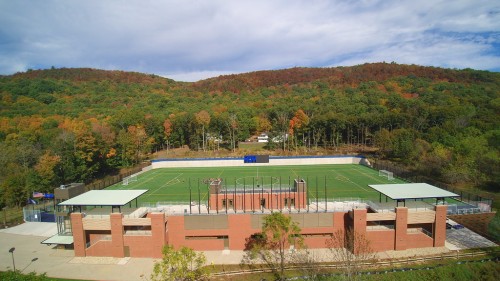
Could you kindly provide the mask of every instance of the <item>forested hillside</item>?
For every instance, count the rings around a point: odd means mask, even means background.
[[[237,150],[238,142],[265,131],[282,142],[267,147],[283,153],[314,153],[318,149],[333,149],[343,146],[367,146],[376,148],[380,157],[393,159],[409,165],[423,174],[448,183],[499,190],[500,180],[500,74],[467,69],[461,70],[379,63],[337,68],[298,68],[224,76],[193,83],[183,83],[153,75],[89,69],[55,69],[30,71],[0,78],[0,180],[2,205],[22,205],[32,191],[50,191],[55,186],[76,181],[88,182],[140,162],[152,152],[170,147],[188,146],[194,150]]]

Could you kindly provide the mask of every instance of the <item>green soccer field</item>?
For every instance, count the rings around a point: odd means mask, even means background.
[[[262,188],[277,190],[287,190],[293,186],[293,181],[298,178],[306,180],[308,188],[308,196],[310,200],[327,197],[328,199],[341,198],[349,198],[379,199],[379,194],[367,185],[372,184],[405,183],[399,179],[389,180],[385,177],[379,176],[378,171],[361,165],[351,164],[338,164],[334,165],[311,165],[289,166],[263,166],[184,168],[164,168],[156,169],[137,175],[137,181],[130,181],[127,186],[120,182],[106,189],[145,189],[150,190],[139,198],[139,203],[174,202],[198,201],[198,193],[201,201],[206,201],[208,196],[208,184],[211,179],[222,179],[223,186],[227,188],[229,192],[235,188],[239,190],[244,189],[248,192],[257,191]]]

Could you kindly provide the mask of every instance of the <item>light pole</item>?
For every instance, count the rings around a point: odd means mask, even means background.
[[[27,266],[21,270],[21,273],[25,271],[23,270],[27,270],[25,269],[27,268],[34,262],[38,260],[38,258],[34,257],[36,258],[33,258]]]
[[[13,254],[15,250],[15,247],[11,247],[13,248],[9,249],[9,253],[10,252],[12,256],[12,260],[14,271],[14,272],[16,271],[14,258],[14,254]]]

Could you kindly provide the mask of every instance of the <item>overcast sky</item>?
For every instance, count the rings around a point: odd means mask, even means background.
[[[56,67],[85,67],[153,73],[180,81],[194,81],[224,74],[287,68],[299,66],[311,67],[348,66],[381,61],[455,68],[470,68],[495,71],[500,71],[500,0],[445,1],[431,0],[389,1],[314,1],[310,0],[256,1],[207,1],[88,0],[82,1],[62,0],[56,1],[0,0],[0,74],[6,75],[33,69]]]

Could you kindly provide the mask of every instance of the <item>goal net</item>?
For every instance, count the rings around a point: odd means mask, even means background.
[[[137,175],[131,175],[131,176],[123,178],[122,186],[123,185],[127,185],[132,182],[136,182],[137,180]]]
[[[393,172],[392,172],[385,170],[379,170],[379,176],[386,177],[387,177],[388,180],[394,180]]]

